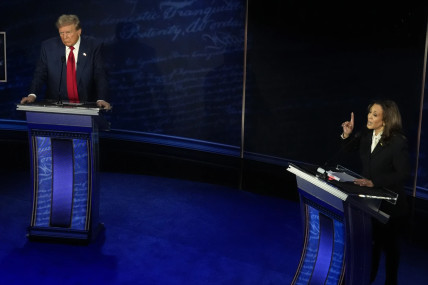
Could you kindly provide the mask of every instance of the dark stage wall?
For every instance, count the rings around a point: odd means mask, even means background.
[[[0,83],[0,120],[24,121],[24,115],[15,111],[15,105],[27,91],[38,56],[41,40],[58,35],[54,24],[58,16],[64,13],[74,13],[80,16],[84,33],[104,40],[106,65],[110,78],[111,100],[115,110],[108,116],[114,130],[131,133],[135,136],[149,134],[213,143],[239,150],[241,146],[242,110],[244,110],[244,156],[260,159],[298,160],[318,164],[324,163],[335,151],[341,123],[349,118],[351,111],[356,114],[357,126],[365,126],[366,106],[373,97],[386,97],[396,100],[401,108],[415,166],[419,154],[419,164],[417,180],[418,193],[425,196],[428,186],[426,150],[427,138],[422,135],[421,150],[417,152],[424,63],[427,16],[426,6],[408,1],[404,4],[392,1],[361,1],[354,3],[339,1],[260,1],[252,0],[248,2],[248,29],[246,29],[246,0],[194,1],[72,1],[66,10],[64,5],[46,1],[17,1],[5,0],[0,2],[0,31],[7,32],[7,48],[8,83]],[[422,121],[422,129],[427,129],[428,124]],[[245,47],[246,34],[249,42]],[[243,93],[244,75],[246,85]],[[408,184],[413,187],[413,178]]]
[[[419,154],[419,168],[417,180],[418,192],[423,193],[428,189],[427,171],[420,171],[428,166],[426,158],[426,139],[422,136],[420,153],[417,149],[422,88],[424,72],[427,19],[427,6],[419,1],[361,1],[352,3],[341,1],[268,1],[270,5],[265,2],[250,1],[249,12],[249,37],[248,76],[254,79],[249,81],[246,132],[246,151],[259,153],[322,164],[337,153],[337,139],[341,131],[341,123],[350,118],[350,113],[355,112],[356,127],[363,128],[366,122],[367,106],[373,98],[390,98],[397,102],[402,112],[404,128],[408,137],[412,161],[415,166]],[[349,157],[343,157],[341,163],[347,165]],[[427,122],[422,120],[422,130],[427,129]],[[415,179],[413,175],[408,183],[411,188]],[[358,167],[357,163],[352,163],[352,167]]]

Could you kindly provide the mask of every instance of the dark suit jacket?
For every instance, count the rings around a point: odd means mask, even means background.
[[[101,52],[102,43],[91,37],[85,36],[81,36],[78,59],[77,60],[76,77],[77,81],[79,98],[80,102],[94,102],[97,100],[108,100],[108,83]],[[47,40],[42,43],[40,56],[30,88],[30,94],[32,93],[39,97],[44,86],[46,86],[46,99],[57,100],[60,93],[63,100],[67,100],[66,71],[66,62],[62,63],[62,57],[65,57],[65,47],[59,36]],[[62,67],[62,78],[60,81],[61,73]]]
[[[404,215],[407,210],[407,203],[404,188],[406,180],[409,176],[410,171],[407,139],[402,134],[395,134],[387,141],[380,140],[375,149],[371,153],[372,134],[373,130],[367,130],[360,135],[359,139],[355,140],[355,144],[357,145],[362,165],[362,176],[372,181],[375,187],[383,187],[393,191],[399,195],[397,203],[395,206],[387,202],[383,202],[381,208],[384,211],[393,216]]]

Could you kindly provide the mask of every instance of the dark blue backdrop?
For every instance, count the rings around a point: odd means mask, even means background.
[[[4,32],[0,32],[0,82],[8,80],[7,79],[7,75],[6,54],[5,55],[6,47],[6,39],[5,34]]]
[[[79,15],[82,25],[82,33],[96,36],[104,41],[106,65],[110,75],[111,99],[114,109],[111,115],[112,128],[146,132],[206,140],[232,145],[240,145],[241,106],[242,96],[245,4],[240,0],[224,1],[75,1],[70,4],[72,8],[64,10],[62,5],[53,4],[49,1],[28,1],[24,3],[2,0],[1,9],[0,29],[6,31],[9,40],[8,49],[10,79],[8,84],[2,86],[1,109],[2,118],[22,119],[14,110],[14,105],[19,98],[27,94],[27,90],[37,58],[41,40],[58,35],[54,24],[58,16],[64,13],[74,13]],[[17,14],[11,12],[17,9],[21,11]]]
[[[138,135],[150,134],[176,137],[187,140],[206,141],[238,149],[241,145],[242,106],[245,102],[245,155],[259,159],[300,160],[319,164],[325,162],[336,150],[336,142],[342,121],[349,119],[350,112],[355,112],[358,126],[365,126],[366,106],[373,97],[386,97],[396,100],[402,111],[414,166],[419,153],[419,163],[417,184],[419,193],[425,194],[428,187],[426,148],[427,139],[422,133],[420,153],[417,149],[425,49],[426,4],[361,1],[356,5],[341,1],[249,1],[248,48],[245,101],[243,95],[245,23],[246,1],[241,0],[113,1],[72,1],[66,10],[64,5],[45,0],[35,1],[3,0],[0,4],[0,31],[7,31],[8,83],[0,83],[0,120],[24,121],[24,115],[15,111],[15,104],[26,94],[38,56],[41,40],[58,35],[54,24],[58,16],[64,13],[74,13],[81,17],[83,33],[101,38],[105,44],[105,59],[110,78],[111,100],[115,110],[108,116],[113,129]],[[425,122],[421,130],[428,129]]]

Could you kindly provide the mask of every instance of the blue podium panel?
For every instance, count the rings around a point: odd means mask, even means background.
[[[50,226],[63,227],[71,227],[72,204],[73,200],[74,173],[73,152],[73,143],[71,140],[59,139],[51,139],[52,159],[52,191],[50,223]]]
[[[55,133],[51,133],[51,136],[38,136],[34,130],[32,139],[33,143],[35,161],[34,170],[34,179],[37,184],[34,188],[34,206],[32,226],[41,227],[59,227],[80,230],[88,230],[88,222],[90,217],[88,217],[88,199],[91,193],[90,184],[91,164],[90,141],[87,135],[80,135],[84,138],[76,138],[64,139],[63,136],[59,139],[55,138]]]
[[[91,204],[89,203],[91,196],[91,184],[89,183],[91,180],[91,164],[90,157],[92,157],[89,138],[85,139],[73,139],[74,161],[74,181],[73,188],[74,186],[73,201],[73,211],[71,228],[89,230],[89,219],[92,217],[88,216]]]
[[[287,170],[295,174],[299,190],[304,228],[304,244],[300,262],[293,280],[292,284],[343,284],[352,285],[359,284],[364,285],[369,283],[371,260],[371,222],[373,217],[382,222],[386,222],[390,216],[379,211],[379,204],[376,200],[360,197],[367,197],[370,190],[365,189],[367,193],[361,194],[362,189],[345,189],[344,183],[341,188],[336,184],[316,175],[317,171],[309,170],[291,164]],[[383,198],[392,199],[387,192]]]
[[[94,109],[70,107],[65,108],[38,106],[19,105],[19,110],[26,111],[29,134],[31,153],[33,185],[33,206],[31,223],[28,230],[29,237],[52,238],[57,238],[77,240],[90,240],[100,228],[98,208],[99,202],[98,161],[98,135],[99,123],[104,121],[99,117],[98,109]]]
[[[292,284],[339,284],[343,282],[344,276],[345,252],[345,243],[346,237],[343,217],[326,209],[314,204],[301,193],[301,204],[304,215],[304,226],[305,230],[304,239],[304,247],[300,263]]]

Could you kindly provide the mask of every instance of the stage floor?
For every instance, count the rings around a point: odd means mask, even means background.
[[[6,171],[0,175],[2,185],[0,192],[0,284],[197,284],[255,284],[290,284],[299,261],[302,245],[302,236],[300,210],[297,202],[284,199],[259,195],[228,187],[192,181],[143,175],[101,172],[101,192],[100,215],[106,229],[90,245],[79,245],[28,241],[26,237],[26,229],[30,221],[31,207],[31,184],[29,171]],[[428,247],[419,236],[413,224],[411,230],[402,238],[402,259],[399,278],[402,284],[428,284],[428,257]],[[382,267],[375,284],[383,284],[384,273]],[[412,221],[419,223],[427,221],[416,215]]]

